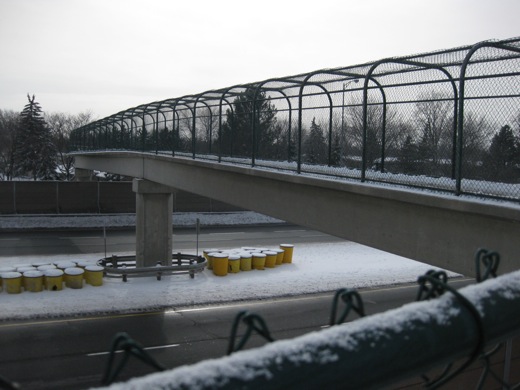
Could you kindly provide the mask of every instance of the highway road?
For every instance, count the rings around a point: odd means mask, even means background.
[[[107,254],[121,252],[135,251],[135,230],[108,230],[105,235],[102,229],[84,231],[70,230],[27,232],[0,232],[0,257],[17,256],[67,254],[105,253],[105,243]],[[210,247],[221,246],[230,246],[234,247],[247,246],[271,246],[286,242],[295,244],[310,242],[341,242],[345,240],[319,232],[298,226],[277,225],[273,226],[241,226],[222,228],[202,228],[199,237],[199,250]],[[189,229],[175,229],[173,236],[173,251],[195,253],[197,246],[197,236],[194,228]]]
[[[107,364],[111,343],[117,332],[126,332],[149,352],[151,356],[168,369],[226,355],[231,325],[238,312],[245,310],[259,314],[264,318],[275,340],[296,337],[328,326],[333,297],[330,293],[206,306],[174,307],[164,311],[25,321],[9,321],[0,323],[0,375],[21,384],[21,389],[80,389],[99,386]],[[0,250],[3,256],[16,256],[38,254],[62,254],[101,253],[105,249],[102,231],[54,231],[1,234],[0,239]],[[275,245],[284,241],[294,243],[333,242],[342,240],[322,233],[294,226],[272,226],[268,227],[244,227],[203,229],[199,238],[199,248],[227,245],[231,247],[247,245]],[[415,300],[418,291],[415,284],[360,291],[367,314],[385,311]],[[107,252],[133,251],[135,239],[132,231],[109,231],[107,235]],[[193,228],[174,231],[174,246],[176,250],[193,252],[196,245],[196,236]],[[123,380],[151,373],[155,370],[132,357],[118,379]],[[266,342],[253,336],[246,348],[262,345]],[[451,283],[457,287],[472,281],[458,280]]]
[[[108,354],[114,335],[120,332],[126,332],[143,346],[152,357],[168,369],[210,358],[217,358],[226,355],[232,322],[239,311],[245,310],[261,315],[265,320],[272,336],[276,340],[292,338],[327,327],[329,322],[333,293],[328,293],[263,301],[242,302],[216,306],[182,307],[164,311],[122,315],[16,322],[0,323],[0,374],[11,380],[19,382],[23,389],[78,389],[99,386],[108,361]],[[360,290],[367,314],[372,314],[400,306],[416,299],[417,285],[404,285],[385,288]],[[135,358],[131,358],[118,379],[122,380],[151,373],[156,371]],[[263,345],[265,341],[258,336],[252,338],[247,348]],[[468,279],[450,282],[455,288],[468,283]],[[358,316],[354,314],[349,318],[355,320]]]

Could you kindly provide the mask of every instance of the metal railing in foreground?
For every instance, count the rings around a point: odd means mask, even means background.
[[[419,298],[426,290],[426,298],[431,300],[412,303],[399,308],[344,324],[337,325],[290,340],[284,340],[270,343],[261,348],[237,352],[223,358],[206,361],[114,385],[110,389],[193,389],[236,389],[339,388],[360,389],[388,387],[405,379],[422,375],[428,371],[451,366],[452,362],[462,359],[463,363],[459,368],[435,378],[426,380],[426,388],[438,388],[458,374],[471,363],[479,359],[484,359],[484,366],[489,366],[485,350],[520,334],[520,270],[509,274],[458,290],[448,288],[444,294],[439,289],[439,283],[435,281],[435,272],[431,272],[419,278],[421,290]],[[497,385],[509,389],[517,388],[507,383],[509,379],[502,380],[499,375],[492,373]],[[487,375],[489,370],[484,368],[483,376]]]

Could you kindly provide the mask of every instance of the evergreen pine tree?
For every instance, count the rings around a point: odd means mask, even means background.
[[[253,137],[253,130],[252,126],[253,116],[253,109],[256,110],[256,137],[255,141],[257,155],[268,158],[272,158],[270,151],[275,139],[276,122],[276,107],[269,102],[270,97],[266,95],[264,90],[257,94],[255,87],[249,87],[242,93],[236,97],[232,103],[233,108],[226,111],[226,120],[222,126],[221,142],[222,152],[231,156],[239,155],[244,156],[248,156],[252,153]]]
[[[35,100],[34,94],[32,98],[28,95],[28,103],[20,114],[19,127],[16,140],[15,159],[19,175],[30,175],[34,180],[41,179],[52,179],[55,177],[56,162],[56,148],[53,142],[51,132],[46,123],[42,115],[42,111],[40,105]]]
[[[312,164],[321,164],[326,163],[327,157],[326,148],[327,148],[324,135],[322,129],[315,121],[314,117],[311,124],[310,132],[306,140],[304,145],[305,149],[306,161]]]
[[[518,141],[509,125],[505,125],[495,135],[492,140],[487,156],[485,160],[485,164],[489,178],[493,180],[498,180],[506,182],[518,182],[519,178],[519,173],[516,164],[519,159],[520,151],[518,148]]]
[[[516,145],[516,139],[510,126],[506,125],[501,128],[501,129],[493,138],[489,149],[489,153],[493,164],[498,168],[504,169],[512,165],[515,161],[517,152]]]
[[[333,138],[332,151],[330,165],[333,166],[340,166],[341,162],[342,154],[341,155],[340,135],[336,133]]]

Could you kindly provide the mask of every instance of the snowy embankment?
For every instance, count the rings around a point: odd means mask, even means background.
[[[219,277],[213,275],[212,271],[206,269],[192,279],[187,275],[163,276],[159,282],[153,277],[130,278],[126,283],[119,279],[105,278],[103,286],[97,287],[86,285],[81,289],[65,288],[61,291],[23,292],[19,294],[7,294],[4,290],[0,294],[5,305],[0,314],[0,320],[52,317],[87,314],[132,312],[220,302],[258,299],[333,291],[340,288],[358,288],[397,284],[416,281],[418,276],[424,274],[431,266],[350,242],[341,243],[311,244],[295,245],[293,263],[280,265],[273,269],[255,270]],[[63,255],[56,256],[6,257],[2,258],[2,266],[71,260],[96,261],[104,256],[102,253],[77,256]]]
[[[23,292],[19,294],[7,294],[4,290],[0,295],[4,304],[0,316],[0,320],[59,317],[89,314],[134,312],[212,303],[259,299],[333,291],[340,288],[359,288],[415,282],[418,276],[433,268],[428,265],[350,242],[318,244],[303,244],[295,246],[292,263],[278,266],[272,269],[247,271],[220,277],[214,276],[212,271],[206,269],[192,279],[187,275],[163,276],[159,282],[153,277],[130,278],[126,283],[119,279],[105,278],[102,286],[96,287],[86,285],[81,289],[65,288],[61,291]],[[76,256],[64,255],[50,256],[2,257],[2,266],[38,263],[53,263],[65,260],[79,260],[95,262],[104,256],[102,253]]]

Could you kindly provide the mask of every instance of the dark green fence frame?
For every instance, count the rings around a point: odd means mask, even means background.
[[[131,150],[250,165],[250,166],[290,170],[298,174],[310,173],[366,182],[378,182],[440,191],[461,195],[472,195],[517,201],[520,197],[520,156],[515,157],[507,176],[493,174],[486,164],[492,139],[504,125],[509,125],[520,140],[520,37],[499,41],[487,41],[459,48],[404,57],[385,59],[367,64],[324,70],[229,87],[145,104],[122,111],[74,130],[71,135],[71,151],[108,150]],[[277,140],[270,143],[275,151],[262,150],[261,139],[268,133],[261,125],[262,103],[268,103],[275,111],[275,121],[268,130]],[[323,136],[324,152],[319,162],[309,151],[309,127],[312,119],[318,124]],[[230,117],[241,118],[248,126],[248,140],[238,144],[236,137],[244,129],[234,128],[228,121]],[[412,157],[405,155],[405,136],[410,136],[414,152]],[[439,127],[429,118],[421,118],[429,109],[443,124]],[[424,145],[433,150],[432,155],[421,153]],[[231,132],[225,139],[224,128]],[[240,97],[243,106],[236,105]]]

